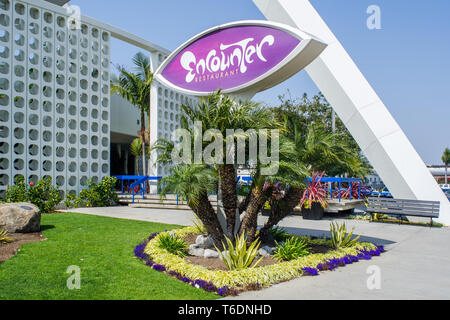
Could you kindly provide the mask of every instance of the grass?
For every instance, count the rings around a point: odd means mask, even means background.
[[[152,233],[179,228],[175,226],[68,213],[42,215],[42,228],[47,241],[23,245],[17,256],[0,265],[0,300],[185,300],[209,300],[218,298],[217,296],[195,288],[145,266],[141,261],[134,257],[134,247]],[[68,266],[79,266],[81,270],[81,290],[71,290],[67,289],[67,280],[71,275],[66,273]]]

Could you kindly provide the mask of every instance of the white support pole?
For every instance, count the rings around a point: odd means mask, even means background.
[[[441,201],[440,222],[450,226],[450,204],[420,157],[396,121],[333,33],[308,0],[252,0],[268,20],[287,24],[291,26],[312,34],[328,44],[327,49],[311,64],[305,69],[333,107],[395,198],[417,200]]]

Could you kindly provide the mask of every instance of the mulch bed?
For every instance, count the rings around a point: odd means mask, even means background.
[[[203,258],[201,257],[189,256],[184,258],[191,263],[197,265],[203,266],[209,270],[216,270],[229,271],[224,262],[220,258],[212,259]],[[310,246],[310,250],[311,254],[324,254],[334,249],[325,246],[314,245],[316,246]],[[281,262],[277,260],[270,256],[268,257],[264,257],[258,265],[260,267],[268,266],[280,263]],[[183,240],[190,245],[195,243],[198,235],[187,235]],[[258,257],[255,262],[256,263],[259,259]]]
[[[28,243],[40,242],[46,240],[40,231],[40,233],[20,234],[16,233],[7,235],[14,240],[10,243],[0,244],[0,263],[4,262],[16,255],[22,245]]]

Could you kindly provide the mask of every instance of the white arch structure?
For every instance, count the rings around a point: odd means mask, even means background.
[[[312,34],[328,44],[327,49],[312,63],[307,67],[306,71],[331,104],[359,145],[368,159],[394,196],[401,199],[440,201],[441,205],[439,222],[450,226],[450,204],[420,157],[400,127],[369,83],[336,37],[315,9],[308,0],[252,0],[268,20],[286,24]]]

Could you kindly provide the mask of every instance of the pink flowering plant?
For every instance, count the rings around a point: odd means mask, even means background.
[[[312,181],[308,185],[306,189],[303,194],[301,202],[301,207],[305,207],[306,209],[310,209],[313,203],[319,203],[325,209],[328,205],[326,200],[327,194],[326,188],[321,182],[325,172],[320,173],[314,172],[312,176]]]

